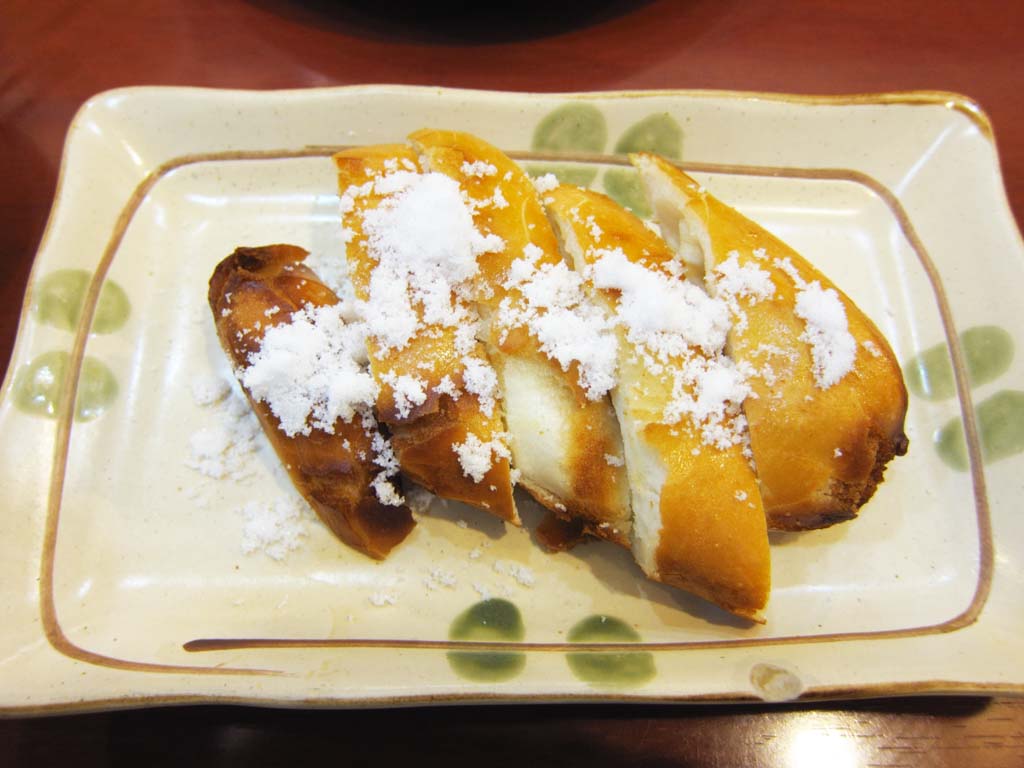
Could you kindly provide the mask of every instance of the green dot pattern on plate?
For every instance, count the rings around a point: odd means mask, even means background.
[[[525,627],[519,610],[512,602],[502,599],[488,599],[475,604],[456,617],[449,630],[449,639],[456,640],[521,642],[525,636]],[[463,678],[484,682],[499,682],[511,679],[520,674],[525,667],[526,657],[524,653],[499,651],[452,651],[447,654],[448,662],[454,671]]]
[[[996,379],[1010,368],[1014,354],[1014,342],[1009,332],[999,326],[977,326],[965,330],[960,336],[968,377],[972,386],[980,386]],[[932,400],[948,399],[956,395],[955,380],[949,352],[946,344],[939,344],[928,348],[909,360],[904,366],[905,377],[909,390],[921,398]]]
[[[555,109],[544,117],[537,126],[534,132],[531,146],[534,151],[565,151],[602,152],[607,141],[607,128],[605,118],[599,109],[589,104],[572,102]]]
[[[56,418],[70,354],[66,351],[58,350],[42,354],[17,372],[13,386],[14,403],[22,412],[50,418]],[[75,415],[79,420],[88,421],[96,418],[106,410],[116,397],[118,389],[114,375],[104,363],[92,357],[85,357],[80,371]]]
[[[573,674],[583,681],[599,685],[622,686],[639,685],[653,678],[656,673],[653,655],[648,652],[617,652],[587,651],[566,654],[568,664]],[[627,643],[640,641],[641,637],[633,628],[620,619],[605,615],[593,615],[585,618],[572,627],[568,635],[568,641],[575,643]]]
[[[577,165],[564,164],[560,165],[542,164],[532,164],[526,167],[527,173],[532,177],[536,178],[549,173],[555,176],[561,184],[565,184],[588,188],[595,180],[598,172],[596,168]]]
[[[976,417],[983,460],[987,463],[997,461],[1024,452],[1024,391],[1003,390],[978,404],[976,408]],[[969,467],[968,455],[962,420],[954,418],[936,432],[934,440],[937,452],[945,463],[955,469],[965,472]]]
[[[642,188],[639,172],[633,169],[610,169],[604,173],[603,182],[607,194],[622,206],[628,209],[641,218],[649,217],[651,212]]]
[[[677,121],[666,113],[657,113],[644,118],[632,126],[621,136],[614,149],[615,154],[627,154],[633,152],[652,152],[671,158],[681,158],[682,150],[683,132]]]
[[[63,269],[51,273],[42,278],[34,289],[33,311],[40,322],[70,331],[76,329],[80,319],[85,297],[92,276],[87,270]],[[107,280],[101,289],[93,319],[92,332],[103,334],[111,333],[122,327],[130,314],[131,306],[126,293],[117,283]]]

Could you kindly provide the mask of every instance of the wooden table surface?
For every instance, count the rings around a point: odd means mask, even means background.
[[[961,92],[977,100],[994,124],[1011,205],[1020,223],[1024,210],[1024,4],[992,0],[958,3],[923,0],[682,0],[493,4],[434,0],[430,3],[298,0],[0,0],[0,361],[9,358],[27,275],[51,204],[64,134],[77,107],[95,92],[122,86],[155,84],[267,89],[381,82],[535,91],[700,88],[826,93],[935,89]],[[387,765],[408,762],[519,765],[527,760],[604,765],[947,765],[1024,766],[1024,700],[957,697],[762,707],[665,706],[468,707],[370,712],[294,712],[223,707],[142,711],[0,722],[0,763],[44,766],[70,757],[77,765],[198,763],[270,765],[298,758]]]

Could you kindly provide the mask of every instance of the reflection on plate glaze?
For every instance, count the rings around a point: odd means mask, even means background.
[[[507,599],[487,599],[473,605],[458,616],[450,627],[449,640],[496,641],[522,641],[525,636],[525,628],[519,609]],[[447,657],[450,665],[457,674],[467,679],[483,682],[500,682],[514,678],[522,672],[526,663],[525,653],[515,652],[473,651],[449,651]]]
[[[13,387],[13,400],[19,410],[33,415],[55,418],[65,381],[66,370],[70,356],[67,351],[55,350],[40,355],[17,372]],[[115,398],[118,390],[116,379],[108,367],[98,359],[86,356],[83,361],[79,378],[75,416],[81,421],[89,421],[103,413]]]
[[[589,652],[567,653],[566,658],[571,671],[579,679],[596,685],[619,686],[639,685],[653,678],[656,673],[653,655],[649,652]],[[610,616],[597,614],[583,619],[569,631],[568,640],[574,643],[619,643],[638,642],[642,639],[637,631],[620,619]]]
[[[38,321],[69,331],[77,329],[88,287],[93,275],[84,269],[60,269],[47,275],[39,281],[34,290],[33,311]],[[131,310],[130,302],[125,291],[115,281],[107,280],[101,289],[93,319],[91,331],[100,334],[111,333],[121,328],[127,320]]]

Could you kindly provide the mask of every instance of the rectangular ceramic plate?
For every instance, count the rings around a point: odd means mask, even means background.
[[[358,706],[461,701],[734,700],[980,691],[1024,692],[1024,525],[1016,503],[1024,438],[1024,365],[1014,358],[1024,249],[1006,203],[990,126],[972,102],[956,95],[923,93],[828,98],[700,92],[534,95],[370,86],[266,93],[147,88],[107,92],[86,103],[70,129],[56,203],[35,267],[0,407],[0,471],[6,502],[0,525],[0,708],[19,713],[195,701],[231,701],[294,706]],[[512,153],[532,171],[555,170],[639,206],[618,152],[649,147],[675,157],[713,192],[796,246],[857,302],[885,333],[908,373],[910,453],[890,465],[885,482],[857,520],[825,531],[773,537],[773,590],[766,625],[749,627],[697,599],[646,581],[626,553],[602,543],[551,556],[539,549],[528,530],[510,530],[471,509],[436,502],[409,539],[385,563],[375,563],[342,546],[309,514],[296,521],[304,534],[282,560],[243,551],[246,503],[295,504],[296,496],[263,438],[239,457],[238,478],[211,479],[186,465],[195,434],[232,426],[225,404],[198,406],[192,384],[230,375],[206,305],[206,284],[214,265],[237,246],[290,241],[321,255],[340,252],[332,147],[396,141],[423,125],[472,131]],[[521,620],[523,640],[450,641],[452,623],[485,597],[501,599],[489,620]],[[601,617],[619,632],[579,633]],[[78,417],[66,395],[78,390]],[[539,516],[524,499],[527,523]]]

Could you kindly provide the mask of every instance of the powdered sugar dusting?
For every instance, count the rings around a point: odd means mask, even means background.
[[[590,400],[600,400],[616,383],[617,342],[611,322],[599,308],[586,298],[583,278],[561,261],[538,263],[544,251],[531,244],[524,249],[524,257],[512,261],[503,287],[511,293],[499,304],[498,323],[504,337],[512,329],[526,326],[538,342],[543,353],[560,364],[563,371],[568,371],[573,364],[577,364],[579,383]]]
[[[845,309],[836,291],[832,288],[823,289],[818,281],[813,281],[797,294],[795,314],[806,321],[805,331],[799,338],[811,345],[813,369],[816,385],[822,389],[827,389],[837,383],[853,369],[858,344],[849,332]]]
[[[241,394],[232,392],[229,384],[220,378],[229,395],[211,403],[207,396],[210,390],[204,387],[198,396],[193,392],[197,404],[207,407],[216,406],[219,418],[215,422],[195,432],[190,436],[186,466],[214,480],[227,478],[237,481],[248,479],[256,473],[250,461],[257,447],[257,437],[260,431],[258,420]],[[218,393],[222,388],[218,385],[211,385]]]
[[[745,299],[744,304],[749,306],[774,296],[775,288],[770,273],[762,269],[752,260],[741,265],[739,261],[739,253],[734,250],[729,253],[726,259],[718,264],[707,274],[707,283],[713,294],[728,305],[734,320],[734,331],[741,332],[745,330],[748,324],[748,319],[740,304],[740,299]]]
[[[618,291],[616,318],[625,329],[626,337],[651,374],[668,378],[671,383],[671,395],[663,410],[662,421],[667,424],[676,424],[684,417],[688,418],[705,443],[724,450],[731,445],[746,444],[746,420],[741,411],[741,404],[750,392],[746,376],[723,352],[730,325],[730,309],[724,301],[710,297],[696,285],[631,261],[619,248],[594,250],[591,271],[596,288]]]
[[[553,190],[558,187],[560,183],[555,175],[551,173],[547,173],[533,179],[532,180],[535,188],[539,194],[544,194]]]
[[[492,416],[498,394],[498,382],[496,374],[492,366],[478,357],[467,356],[463,361],[464,366],[463,375],[464,384],[466,391],[478,397],[481,411],[488,417]]]
[[[399,418],[407,418],[414,407],[421,405],[425,402],[427,397],[425,381],[416,377],[408,375],[397,375],[391,370],[381,375],[381,379],[391,387],[396,408]]]
[[[495,458],[510,459],[511,455],[502,435],[495,437],[488,441],[482,441],[479,436],[469,433],[463,443],[453,444],[452,448],[457,455],[461,467],[465,475],[471,478],[476,483],[481,483],[487,472],[492,468]]]
[[[293,313],[291,322],[268,327],[264,333],[260,349],[249,356],[248,365],[240,371],[239,378],[254,400],[265,403],[279,420],[281,430],[291,437],[297,434],[309,435],[314,427],[333,434],[337,420],[350,421],[357,412],[368,412],[377,395],[377,385],[358,361],[365,353],[365,332],[362,324],[346,324],[342,319],[340,305],[310,306]]]
[[[474,226],[471,212],[457,183],[445,175],[436,173],[421,174],[402,171],[379,178],[373,186],[372,192],[386,195],[379,204],[362,212],[362,224],[369,254],[377,262],[370,279],[368,308],[363,310],[369,333],[380,345],[382,352],[403,348],[423,324],[453,327],[477,320],[453,294],[478,272],[477,257],[481,254],[503,250],[504,242],[495,235],[484,236]],[[357,187],[345,193],[358,196],[363,187]]]
[[[273,560],[282,561],[288,553],[299,548],[302,540],[307,534],[306,525],[310,517],[308,508],[292,499],[277,499],[269,502],[253,501],[246,504],[236,511],[245,519],[241,545],[243,553],[248,554],[260,551]]]
[[[405,348],[414,337],[440,338],[444,328],[454,329],[453,350],[461,367],[461,378],[446,374],[432,389],[457,401],[464,391],[478,396],[481,412],[491,418],[498,397],[497,376],[488,362],[479,355],[477,337],[479,318],[472,303],[478,256],[503,250],[505,245],[499,236],[482,234],[473,223],[473,206],[456,181],[440,173],[416,173],[402,170],[389,172],[367,183],[350,187],[344,192],[342,208],[353,227],[358,222],[364,236],[358,241],[374,264],[370,274],[366,302],[360,305],[368,337],[374,340],[378,356]],[[380,380],[391,388],[398,417],[408,418],[416,407],[426,401],[428,382],[422,378],[388,372]],[[497,174],[495,165],[481,161],[463,164],[462,172],[469,177],[485,177]],[[358,207],[355,202],[369,195],[382,196],[373,205]]]

